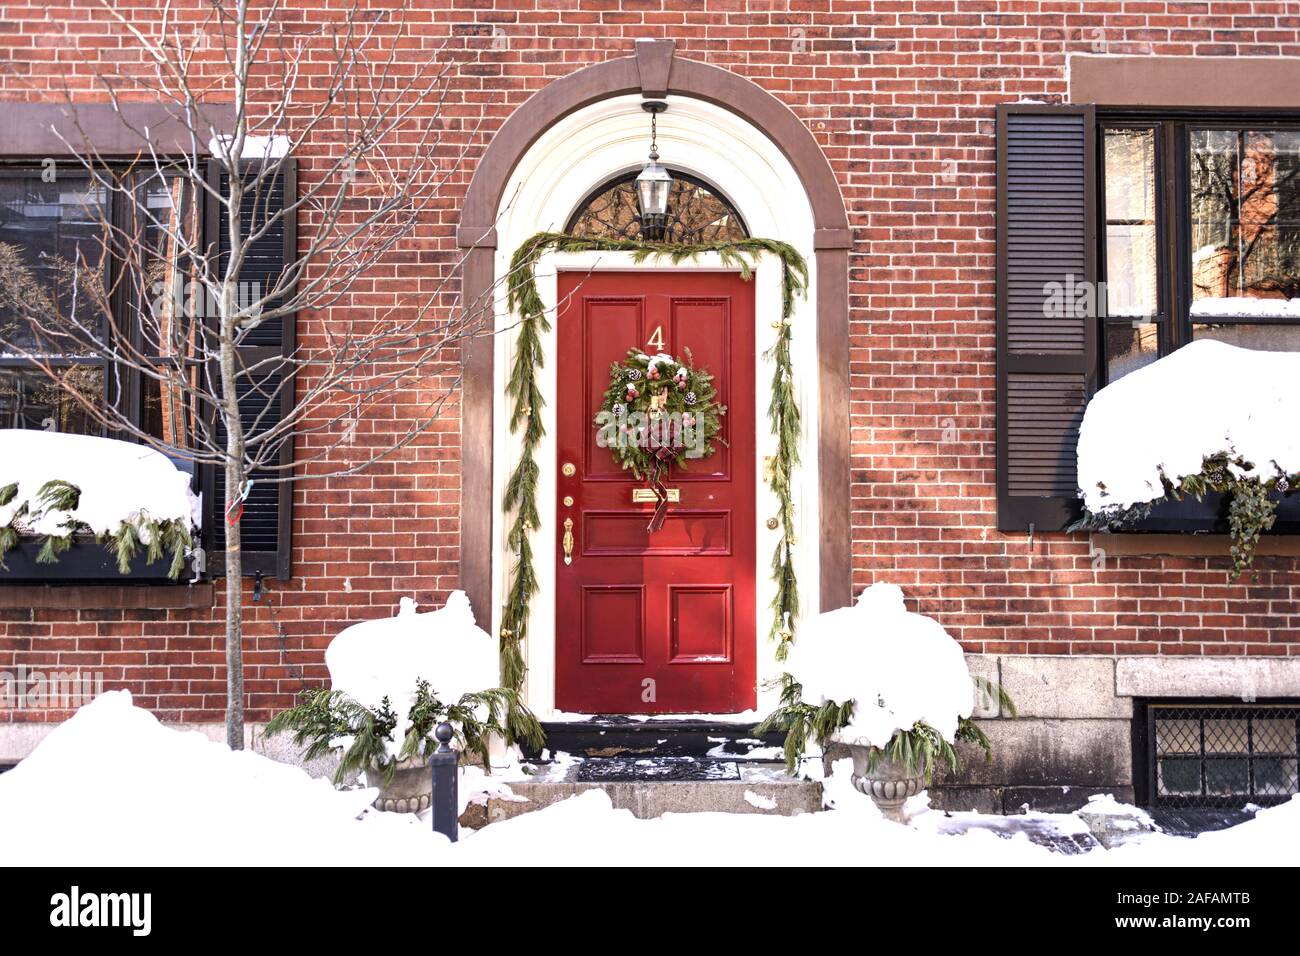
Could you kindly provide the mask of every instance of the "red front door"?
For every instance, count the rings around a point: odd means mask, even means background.
[[[591,273],[566,271],[559,276],[558,354],[557,621],[556,705],[560,710],[585,713],[733,713],[755,707],[755,358],[753,285],[732,273],[666,272]],[[720,402],[728,408],[716,454],[670,471],[664,483],[681,494],[659,532],[646,533],[654,503],[634,503],[634,491],[649,487],[618,466],[610,452],[597,444],[594,421],[609,381],[609,368],[634,347],[684,358],[688,347],[696,365],[713,372]],[[567,522],[573,522],[571,563],[564,563],[563,542]]]

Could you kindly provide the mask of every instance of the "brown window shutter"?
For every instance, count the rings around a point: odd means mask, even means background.
[[[246,430],[269,427],[291,411],[294,397],[290,388],[281,389],[281,364],[273,360],[292,354],[295,341],[294,315],[266,320],[245,334],[239,349],[243,367],[252,369],[265,362],[262,373],[240,379],[239,386],[241,414]],[[259,484],[254,473],[254,484],[241,519],[243,572],[246,576],[259,572],[282,579],[291,577],[292,484],[285,482]],[[272,284],[297,254],[296,217],[290,216],[275,224],[253,247],[240,275],[240,282],[259,283],[263,289]],[[241,214],[245,236],[297,196],[296,161],[284,159],[278,176],[266,186],[259,203],[246,196]],[[205,539],[211,559],[210,566],[219,570],[224,546],[224,476],[219,469],[209,469],[204,484],[206,508]],[[226,210],[209,195],[205,219],[210,247],[214,244],[220,258],[229,251]],[[219,162],[211,160],[207,172],[210,184],[225,192],[228,174]],[[285,442],[278,452],[281,464],[292,461],[292,442]]]
[[[1097,282],[1095,117],[1093,107],[1006,103],[997,109],[997,460],[998,526],[1000,530],[1063,530],[1079,513],[1076,460],[1076,445],[1084,408],[1095,383],[1097,320],[1094,313],[1050,315],[1047,306],[1052,282],[1063,288]]]

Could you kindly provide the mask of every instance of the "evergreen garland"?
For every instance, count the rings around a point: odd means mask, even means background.
[[[85,523],[69,516],[61,524],[64,534],[46,534],[35,560],[40,564],[53,564],[80,539],[93,539],[116,557],[119,574],[130,574],[132,561],[141,548],[145,549],[148,563],[153,563],[170,553],[169,578],[176,579],[183,570],[186,556],[193,545],[192,532],[187,520],[155,520],[142,511],[131,521],[122,521],[114,531],[97,534]],[[33,518],[42,513],[52,511],[73,512],[79,505],[81,489],[66,481],[55,479],[45,483],[29,501],[25,501],[16,509],[9,522],[0,528],[0,569],[5,569],[4,554],[20,545],[25,518]],[[18,493],[18,484],[12,483],[0,488],[0,507],[11,504]]]
[[[1256,469],[1251,462],[1226,452],[1203,457],[1199,473],[1183,476],[1176,483],[1161,471],[1160,477],[1165,493],[1160,497],[1123,508],[1105,508],[1099,511],[1086,511],[1081,519],[1069,527],[1067,531],[1086,530],[1115,531],[1133,527],[1147,517],[1157,504],[1191,495],[1199,501],[1210,491],[1226,495],[1231,567],[1229,579],[1235,581],[1252,566],[1260,536],[1272,528],[1276,518],[1277,499],[1273,495],[1287,494],[1300,486],[1300,475],[1287,475],[1281,471],[1269,477],[1252,474]]]
[[[783,534],[772,558],[772,575],[776,586],[770,635],[778,640],[777,659],[784,659],[799,610],[793,555],[795,540],[791,478],[797,465],[801,420],[794,392],[791,352],[791,320],[797,295],[807,295],[808,265],[793,246],[777,240],[758,238],[697,244],[644,242],[637,240],[574,237],[563,233],[539,232],[524,242],[512,256],[507,283],[508,308],[519,317],[520,328],[506,393],[512,400],[510,430],[521,435],[520,457],[508,480],[502,506],[511,517],[506,544],[515,555],[499,632],[502,686],[519,691],[526,673],[520,644],[526,638],[530,603],[538,587],[529,535],[541,524],[536,494],[539,471],[535,452],[544,434],[539,411],[544,402],[536,379],[544,360],[540,337],[551,329],[536,282],[536,264],[545,253],[628,252],[637,264],[653,258],[678,264],[713,252],[725,266],[738,269],[743,280],[750,281],[760,255],[776,255],[782,267],[782,318],[776,323],[777,341],[765,355],[775,364],[768,414],[778,447],[765,477],[779,504],[778,520]]]

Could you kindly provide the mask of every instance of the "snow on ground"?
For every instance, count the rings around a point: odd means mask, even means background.
[[[335,859],[354,860],[374,858],[396,863],[422,863],[446,841],[385,822],[373,828],[359,825],[356,818],[376,796],[375,789],[336,791],[327,780],[311,778],[302,770],[248,751],[234,752],[194,731],[182,732],[166,728],[148,711],[134,707],[127,691],[104,693],[48,735],[30,756],[0,778],[0,818],[5,824],[8,864],[52,865],[325,864]]]
[[[883,748],[898,729],[909,729],[918,721],[926,722],[951,742],[961,717],[969,717],[974,707],[974,689],[961,648],[937,621],[906,610],[900,587],[880,581],[863,590],[855,605],[824,613],[809,621],[790,650],[785,669],[802,685],[805,704],[857,701],[852,722],[837,736],[843,742],[861,741]]]
[[[7,865],[197,865],[330,864],[503,866],[524,863],[614,865],[714,865],[719,858],[741,865],[823,864],[914,865],[1261,865],[1286,863],[1285,850],[1300,840],[1300,800],[1260,812],[1252,822],[1192,839],[1146,834],[1116,849],[1067,857],[1030,842],[1022,833],[1004,837],[986,827],[956,831],[981,819],[1005,830],[1009,819],[921,810],[908,827],[884,821],[868,799],[852,790],[844,761],[826,782],[832,811],[789,817],[761,814],[674,814],[644,822],[611,807],[608,797],[598,790],[475,832],[465,831],[454,847],[414,815],[378,813],[368,809],[374,790],[339,791],[300,770],[251,752],[234,753],[197,733],[164,728],[149,712],[134,707],[127,691],[102,695],[49,735],[31,756],[0,778],[0,818],[6,822],[5,861]],[[1082,824],[1074,815],[1035,814],[1035,822],[1076,833]]]
[[[1078,444],[1078,478],[1088,510],[1097,513],[1164,498],[1161,472],[1176,484],[1183,476],[1200,473],[1205,456],[1226,452],[1250,461],[1263,478],[1300,472],[1300,430],[1294,427],[1294,388],[1300,377],[1300,353],[1252,351],[1212,340],[1197,340],[1099,390],[1089,403],[1082,422]],[[1178,396],[1174,415],[1153,415],[1149,410],[1168,407],[1171,396]]]
[[[122,523],[135,524],[144,514],[157,521],[188,521],[193,528],[200,522],[199,499],[190,489],[191,479],[164,455],[143,445],[107,438],[22,429],[0,429],[0,488],[17,482],[17,495],[6,505],[0,507],[0,527],[9,525],[21,504],[28,503],[30,515],[21,519],[23,529],[37,535],[66,535],[67,529],[61,526],[70,517],[87,524],[96,534],[115,532]],[[75,484],[81,491],[78,507],[73,512],[51,511],[41,515],[35,498],[41,487],[53,479]]]

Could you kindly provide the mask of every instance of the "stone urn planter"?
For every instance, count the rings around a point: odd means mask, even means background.
[[[871,798],[886,819],[899,823],[907,823],[904,807],[905,802],[923,789],[924,781],[920,775],[907,773],[898,761],[882,757],[877,761],[875,767],[869,770],[871,746],[864,743],[841,741],[850,751],[853,761],[853,771],[851,779],[855,789]]]
[[[398,763],[390,782],[384,784],[384,772],[367,769],[365,775],[368,787],[378,787],[380,791],[372,805],[378,810],[403,813],[414,813],[428,808],[432,800],[432,773],[427,759],[412,757]]]

